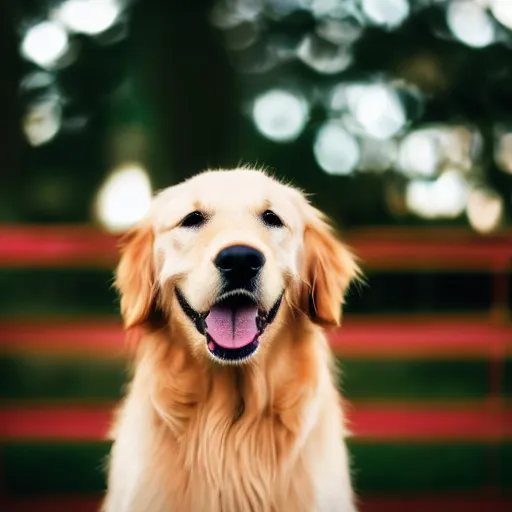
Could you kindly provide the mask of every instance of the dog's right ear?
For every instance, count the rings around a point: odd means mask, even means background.
[[[120,293],[121,299],[121,312],[124,322],[125,328],[131,328],[147,321],[152,310],[156,299],[155,288],[155,273],[153,259],[153,248],[154,236],[151,226],[147,225],[136,226],[126,233],[121,241],[121,258],[116,273],[115,284]]]
[[[304,224],[303,237],[303,248],[301,260],[300,279],[296,292],[295,305],[315,323],[323,327],[330,328],[340,325],[345,294],[351,282],[362,280],[362,274],[356,258],[349,249],[337,236],[327,216],[313,206],[307,199],[301,191],[291,188],[291,199],[302,216]]]
[[[350,251],[337,237],[323,214],[309,205],[310,216],[306,223],[304,231],[304,246],[302,278],[303,282],[300,304],[301,308],[310,318],[313,322],[325,327],[331,328],[340,325],[345,293],[352,281],[360,279],[361,272],[355,258]]]

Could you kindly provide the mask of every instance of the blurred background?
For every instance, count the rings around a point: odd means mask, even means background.
[[[355,436],[349,443],[363,511],[512,511],[512,278],[512,0],[51,0],[3,0],[0,6],[0,356],[0,511],[94,511],[106,486],[102,467],[110,446],[104,440],[113,403],[121,397],[126,373],[117,297],[111,286],[118,235],[144,215],[153,192],[209,167],[233,167],[241,163],[261,165],[314,194],[313,201],[335,219],[349,244],[362,258],[369,285],[349,295],[344,328],[330,337],[344,370],[342,389],[351,403],[349,414]]]

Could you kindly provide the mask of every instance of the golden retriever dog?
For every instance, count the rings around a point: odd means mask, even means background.
[[[207,171],[156,195],[147,218],[127,235],[116,277],[125,327],[137,343],[133,377],[126,397],[117,415],[113,433],[114,441],[109,463],[108,491],[102,508],[106,512],[349,512],[356,511],[345,442],[346,433],[334,362],[323,329],[339,325],[344,292],[360,271],[351,254],[335,236],[323,215],[307,201],[302,193],[257,170]]]

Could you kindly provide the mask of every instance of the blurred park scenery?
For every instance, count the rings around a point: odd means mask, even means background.
[[[335,220],[344,238],[361,258],[368,285],[349,294],[343,328],[329,336],[343,370],[342,389],[349,402],[354,479],[363,512],[405,511],[512,511],[512,276],[512,0],[3,0],[0,9],[1,101],[0,156],[0,511],[94,511],[106,486],[102,467],[110,444],[105,440],[113,405],[122,395],[126,375],[123,336],[112,279],[118,236],[145,215],[152,193],[205,169],[246,164],[261,166],[311,193],[313,201]]]

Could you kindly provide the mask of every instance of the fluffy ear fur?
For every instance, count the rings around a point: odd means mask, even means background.
[[[155,274],[153,260],[153,246],[154,236],[150,226],[138,226],[129,231],[122,240],[121,259],[117,269],[115,283],[121,295],[121,313],[123,317],[125,326],[128,329],[144,323],[152,312],[155,300]]]
[[[331,327],[338,326],[341,321],[341,312],[345,293],[351,281],[360,277],[361,273],[353,255],[338,239],[322,213],[310,206],[311,215],[305,226],[304,235],[304,248],[302,274],[303,284],[300,299],[300,307],[310,318],[314,322],[325,327]]]

